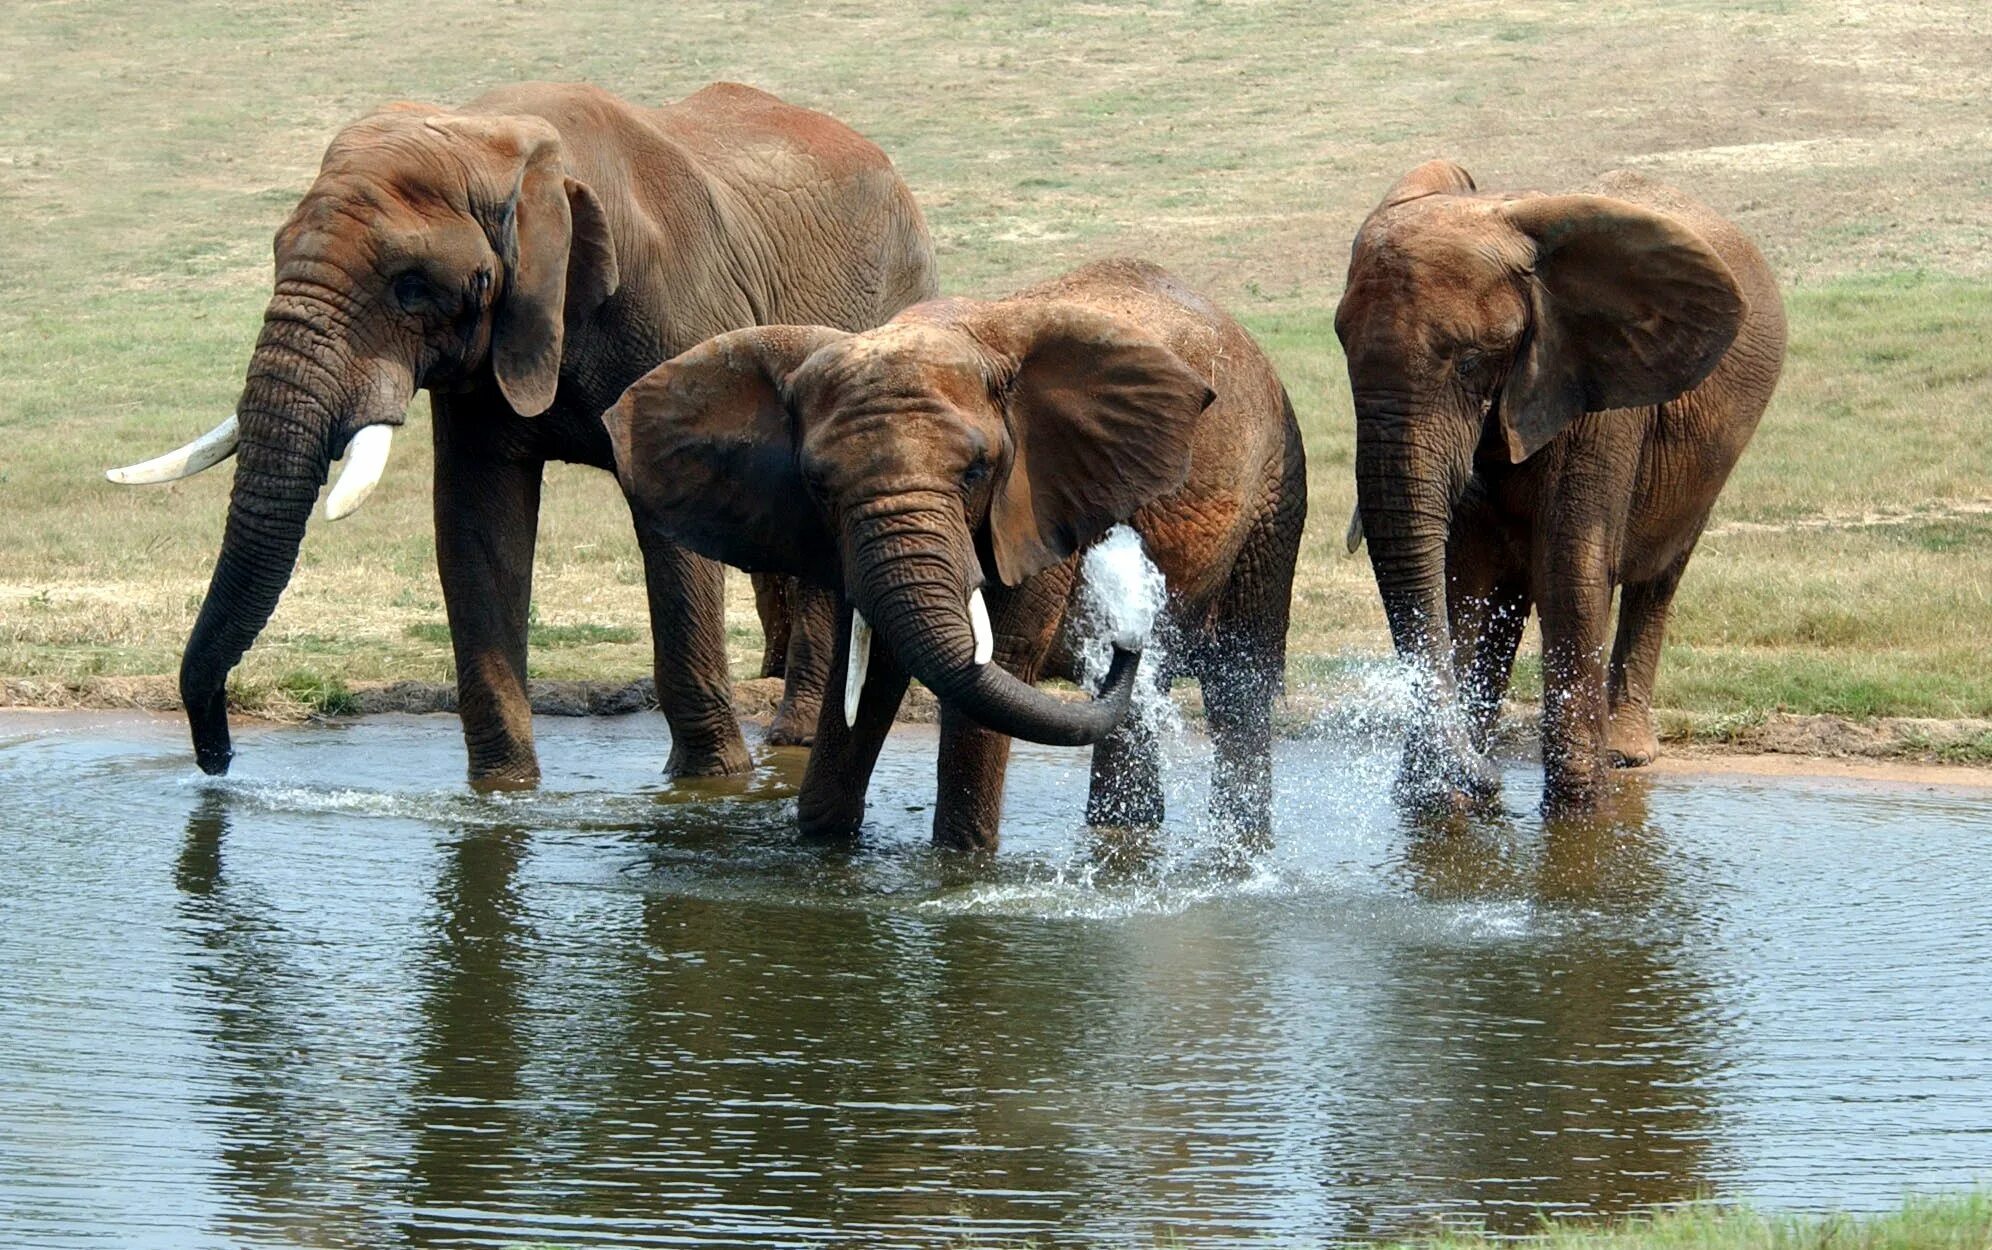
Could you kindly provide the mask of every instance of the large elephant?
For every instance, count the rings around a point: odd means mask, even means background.
[[[1266,356],[1233,320],[1162,270],[1142,262],[1108,260],[995,302],[953,299],[914,306],[880,329],[856,335],[818,326],[732,332],[687,353],[640,380],[605,417],[639,528],[742,567],[797,573],[844,595],[830,688],[845,687],[844,707],[827,698],[798,804],[805,832],[844,835],[860,826],[869,776],[911,674],[935,692],[943,706],[935,843],[984,849],[996,844],[1010,737],[1095,747],[1088,815],[1094,823],[1135,824],[1160,820],[1162,801],[1155,741],[1124,714],[1138,654],[1119,651],[1094,702],[1066,702],[1032,687],[1041,676],[1076,677],[1074,609],[1080,553],[1118,522],[1129,521],[1165,578],[1172,665],[1200,677],[1216,752],[1213,809],[1249,835],[1269,824],[1271,706],[1283,679],[1290,590],[1306,507],[1304,454],[1292,407]]]
[[[741,85],[718,83],[660,109],[637,108],[591,85],[526,84],[496,90],[457,110],[399,103],[345,127],[328,147],[317,179],[275,236],[275,284],[235,417],[189,447],[112,475],[114,481],[169,481],[239,453],[222,548],[181,668],[180,684],[201,768],[219,774],[230,764],[225,677],[266,623],[289,579],[313,502],[334,458],[347,459],[325,509],[334,520],[356,508],[383,471],[392,434],[415,390],[430,391],[436,454],[434,512],[438,564],[456,660],[460,708],[473,782],[495,786],[530,784],[539,776],[526,691],[527,625],[543,464],[554,459],[614,468],[600,414],[643,372],[714,334],[751,325],[802,321],[865,329],[937,291],[930,238],[912,196],[879,148],[835,120]],[[728,774],[749,764],[732,706],[723,635],[721,569],[654,534],[642,537],[659,702],[670,723],[674,774]],[[824,685],[828,640],[791,656],[789,702],[777,724],[809,726]],[[829,610],[798,608],[827,632]]]
[[[1608,175],[1588,194],[1484,195],[1458,165],[1433,160],[1401,179],[1359,229],[1337,321],[1356,406],[1358,514],[1350,545],[1365,535],[1396,649],[1428,685],[1425,713],[1413,728],[1399,785],[1414,800],[1449,805],[1489,798],[1499,778],[1485,756],[1529,610],[1539,612],[1543,639],[1545,807],[1586,810],[1601,794],[1607,750],[1620,764],[1640,765],[1657,753],[1650,702],[1669,605],[1714,501],[1767,406],[1782,367],[1786,330],[1780,294],[1764,257],[1735,227],[1689,197],[1631,172]],[[1614,589],[1621,588],[1616,639],[1606,653]]]

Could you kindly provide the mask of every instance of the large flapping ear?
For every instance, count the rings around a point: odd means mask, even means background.
[[[521,117],[435,117],[427,123],[436,130],[482,144],[509,180],[510,192],[487,225],[504,269],[504,284],[494,316],[491,363],[501,391],[515,412],[537,417],[553,404],[566,329],[587,319],[618,288],[620,275],[604,209],[590,187],[565,173],[558,132],[541,118]]]
[[[1421,164],[1399,179],[1386,193],[1378,205],[1379,210],[1434,194],[1466,195],[1478,190],[1474,181],[1464,167],[1440,157]]]
[[[990,546],[1001,582],[1011,586],[1072,554],[1145,504],[1175,491],[1186,480],[1197,420],[1215,396],[1205,379],[1162,343],[1126,321],[1074,304],[1018,301],[988,304],[964,320],[970,331],[1002,359],[1002,398],[1014,452],[994,492],[988,521]]]
[[[747,329],[718,336],[667,362],[635,382],[603,417],[611,437],[620,482],[641,523],[658,526],[678,542],[707,557],[748,570],[800,574],[822,583],[836,564],[834,544],[810,504],[798,463],[801,433],[785,397],[787,378],[817,349],[848,335],[826,327],[775,326]]]
[[[1701,237],[1674,218],[1619,200],[1591,194],[1525,198],[1503,205],[1501,215],[1534,243],[1535,263],[1529,280],[1530,327],[1502,390],[1498,406],[1511,460],[1518,464],[1546,444],[1580,413],[1662,404],[1696,387],[1710,374],[1735,338],[1745,310],[1745,297],[1726,264]]]

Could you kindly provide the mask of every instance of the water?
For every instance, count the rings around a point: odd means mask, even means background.
[[[1116,645],[1144,650],[1130,705],[1131,715],[1151,732],[1174,740],[1185,729],[1179,711],[1156,679],[1168,666],[1167,642],[1156,635],[1155,626],[1167,599],[1166,578],[1147,556],[1140,536],[1125,524],[1112,527],[1082,558],[1077,630],[1084,639],[1079,648],[1080,684],[1096,692],[1104,684]]]
[[[1096,842],[1080,827],[1085,753],[1018,748],[1002,854],[982,861],[927,850],[932,737],[896,734],[874,782],[874,823],[855,849],[801,843],[789,831],[799,752],[738,783],[670,787],[654,775],[665,752],[658,718],[540,723],[546,790],[490,799],[466,791],[454,718],[378,718],[348,727],[244,730],[234,778],[199,780],[175,719],[15,716],[0,720],[0,1222],[9,1244],[195,1246],[926,1244],[1313,1244],[1416,1228],[1444,1215],[1522,1229],[1540,1209],[1616,1212],[1713,1193],[1781,1208],[1886,1207],[1903,1194],[1992,1180],[1992,825],[1985,794],[1785,780],[1666,777],[1627,781],[1615,826],[1542,830],[1532,768],[1509,773],[1511,817],[1443,831],[1407,827],[1389,808],[1387,755],[1319,741],[1281,746],[1275,850],[1246,858],[1198,827],[1202,766],[1173,767],[1171,826],[1149,842]]]

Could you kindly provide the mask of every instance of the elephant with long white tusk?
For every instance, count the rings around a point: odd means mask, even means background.
[[[752,325],[773,310],[853,331],[876,325],[937,291],[930,240],[917,206],[882,151],[836,121],[748,87],[721,82],[663,108],[641,108],[585,84],[530,84],[496,90],[458,109],[395,103],[342,129],[326,151],[316,178],[276,234],[274,287],[234,416],[185,448],[106,474],[121,485],[174,481],[235,457],[234,486],[220,552],[179,676],[200,767],[223,773],[232,757],[224,690],[229,672],[263,629],[289,580],[313,505],[335,458],[345,460],[323,503],[328,519],[351,517],[380,483],[411,398],[428,390],[436,450],[433,518],[471,779],[480,786],[530,785],[539,776],[526,683],[529,602],[543,468],[551,460],[614,468],[600,413],[645,370],[716,334]],[[655,536],[642,544],[659,703],[670,723],[673,775],[736,773],[750,764],[730,698],[718,566]],[[826,591],[795,596],[786,695],[770,739],[807,737],[828,684],[835,614]]]

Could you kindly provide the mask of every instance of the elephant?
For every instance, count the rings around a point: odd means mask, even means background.
[[[1492,800],[1500,779],[1486,756],[1529,611],[1538,612],[1543,640],[1545,811],[1581,813],[1595,809],[1605,788],[1606,760],[1637,767],[1658,754],[1650,706],[1668,610],[1716,498],[1767,407],[1782,368],[1787,331],[1779,289],[1763,255],[1736,227],[1685,194],[1632,172],[1609,173],[1584,194],[1483,194],[1465,169],[1441,159],[1419,166],[1394,185],[1358,230],[1336,322],[1354,398],[1358,508],[1349,533],[1351,550],[1365,535],[1395,649],[1418,677],[1423,707],[1409,733],[1397,788],[1409,802],[1455,808]],[[1619,596],[1617,634],[1605,654],[1614,590]]]
[[[1212,811],[1248,837],[1270,826],[1272,704],[1283,682],[1291,586],[1306,509],[1305,456],[1292,406],[1270,362],[1236,321],[1152,263],[1104,260],[996,301],[955,298],[914,305],[878,329],[855,334],[820,326],[754,328],[719,336],[647,374],[605,416],[636,525],[732,565],[799,576],[840,596],[830,684],[845,700],[825,699],[797,803],[803,833],[841,838],[860,829],[869,777],[911,676],[932,689],[942,709],[934,843],[982,851],[997,846],[1010,738],[1094,747],[1087,818],[1096,825],[1151,825],[1163,817],[1157,742],[1125,714],[1141,652],[1120,646],[1095,699],[1072,703],[1033,687],[1043,677],[1079,678],[1079,557],[1114,525],[1129,522],[1165,579],[1171,669],[1199,676],[1215,748]]]
[[[347,462],[326,499],[332,520],[356,509],[383,473],[393,431],[416,390],[429,391],[435,444],[434,529],[472,783],[488,789],[532,785],[540,776],[526,691],[528,607],[544,463],[556,459],[614,469],[600,414],[645,371],[715,334],[752,325],[805,321],[863,330],[938,291],[930,236],[916,203],[881,149],[835,120],[742,85],[718,82],[663,108],[641,108],[587,84],[530,83],[499,88],[458,109],[395,103],[345,127],[330,143],[315,181],[275,236],[275,282],[235,415],[186,448],[109,475],[118,482],[163,481],[197,472],[239,452],[220,554],[181,665],[180,685],[200,768],[223,774],[231,761],[225,678],[265,625],[290,577],[313,502],[334,458]],[[736,774],[750,764],[732,704],[723,632],[723,569],[655,535],[641,536],[659,704],[669,721],[673,775]],[[773,729],[812,725],[826,675],[827,637],[789,656],[787,699]],[[797,613],[827,631],[830,609],[803,601]]]

